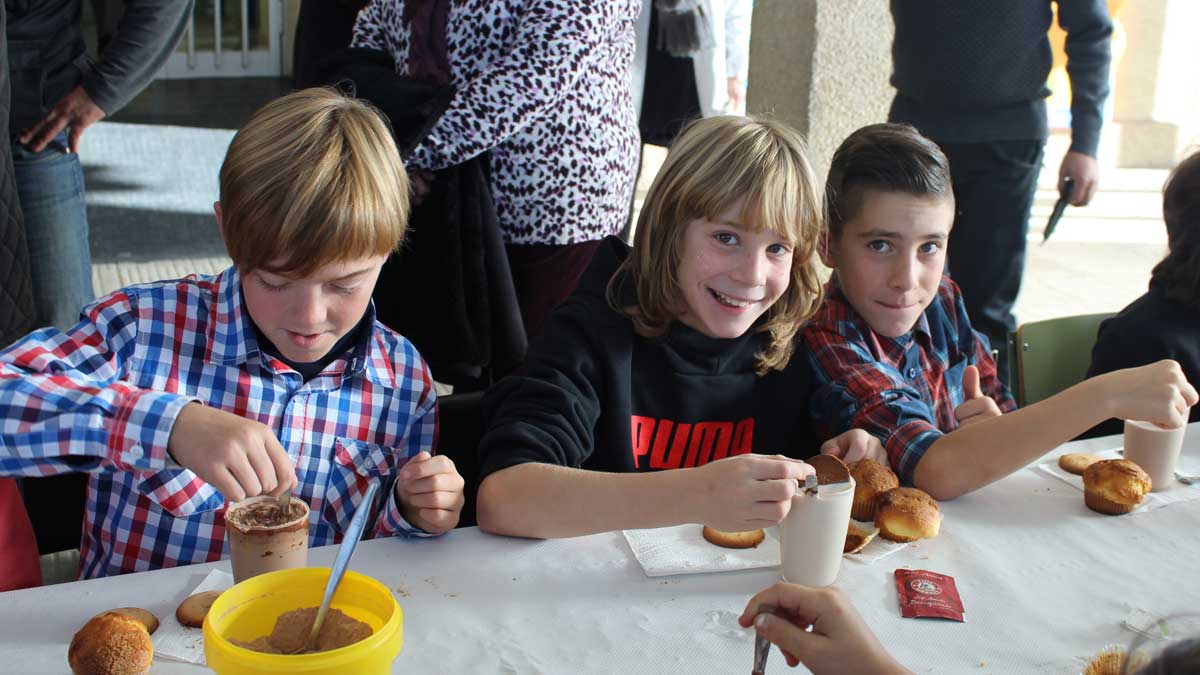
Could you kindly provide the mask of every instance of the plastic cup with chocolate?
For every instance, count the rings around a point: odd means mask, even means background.
[[[285,513],[274,496],[258,496],[231,504],[225,514],[233,575],[237,582],[268,572],[285,569],[306,567],[309,509],[306,503],[292,496],[289,512]]]

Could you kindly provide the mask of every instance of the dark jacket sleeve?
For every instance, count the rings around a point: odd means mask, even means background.
[[[0,350],[34,328],[35,319],[28,254],[24,233],[19,198],[16,187],[10,142],[0,143]],[[0,5],[0,129],[8,129],[10,108],[10,88],[5,6]]]
[[[595,324],[595,308],[583,302],[569,301],[552,314],[541,339],[531,347],[524,365],[516,373],[505,378],[491,388],[484,401],[486,431],[480,445],[480,481],[496,471],[527,462],[538,462],[578,468],[590,457],[594,447],[596,425],[600,415],[603,396],[603,350]]]
[[[110,117],[148,85],[176,47],[192,13],[193,0],[125,0],[124,12],[112,39],[98,59],[84,75],[82,85],[89,96]]]
[[[1122,369],[1149,364],[1165,356],[1154,357],[1153,353],[1157,351],[1161,354],[1166,347],[1157,343],[1151,344],[1150,336],[1138,331],[1131,334],[1119,314],[1102,322],[1098,332],[1097,341],[1093,347],[1092,358],[1086,377],[1089,378]],[[1123,434],[1123,421],[1118,419],[1110,419],[1097,425],[1082,436],[1087,437]]]
[[[1058,22],[1067,34],[1065,45],[1067,60],[1066,67],[1071,86],[1072,142],[1070,150],[1096,157],[1103,117],[1103,105],[1109,93],[1110,44],[1113,28],[1105,0],[1058,0]]]

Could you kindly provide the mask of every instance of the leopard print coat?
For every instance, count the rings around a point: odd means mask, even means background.
[[[416,169],[437,170],[491,150],[492,187],[498,218],[507,243],[561,245],[596,240],[619,231],[628,216],[641,145],[630,91],[630,70],[634,52],[634,28],[641,0],[452,0],[447,30],[448,55],[457,92],[448,109],[406,162]],[[393,55],[399,74],[405,74],[410,32],[403,18],[404,0],[374,0],[358,14],[351,46],[380,49]]]

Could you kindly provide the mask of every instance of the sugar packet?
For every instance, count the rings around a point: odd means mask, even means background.
[[[894,573],[902,616],[906,618],[942,618],[965,623],[965,615],[960,597],[952,577],[925,570],[896,569]]]

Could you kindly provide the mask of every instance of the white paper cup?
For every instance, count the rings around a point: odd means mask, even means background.
[[[808,495],[801,489],[792,498],[791,510],[780,526],[781,571],[784,581],[813,587],[828,586],[836,581],[840,567],[849,523],[855,485],[852,478],[846,483],[819,486],[817,495]]]
[[[1186,429],[1186,425],[1171,429],[1162,429],[1147,422],[1126,420],[1124,424],[1124,457],[1140,466],[1150,477],[1152,482],[1152,491],[1156,492],[1168,489],[1176,485],[1175,468],[1181,451]]]
[[[268,526],[242,522],[238,515],[239,511],[261,508],[261,504],[266,503],[272,509],[277,508],[278,500],[272,496],[256,496],[230,505],[226,512],[226,532],[229,545],[232,573],[237,583],[263,573],[307,566],[307,556],[309,507],[304,501],[293,495],[291,501],[294,510],[303,512],[299,515]]]

